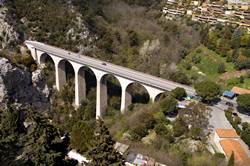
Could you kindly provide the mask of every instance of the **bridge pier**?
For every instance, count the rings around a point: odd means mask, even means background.
[[[53,58],[55,65],[56,82],[56,87],[58,91],[60,91],[66,83],[66,76],[65,65],[65,61],[61,61],[61,58],[54,57],[50,56]]]
[[[127,92],[127,88],[129,84],[133,83],[134,82],[127,79],[117,76],[115,77],[119,80],[121,87],[122,91],[121,98],[121,103],[120,110],[122,114],[126,112],[125,111],[129,108],[128,107],[132,102],[132,96]]]
[[[120,107],[121,111],[121,113],[124,114],[127,109],[128,111],[128,107],[132,102],[132,96],[127,92],[125,88],[122,88],[121,104],[121,109]]]
[[[85,71],[80,69],[84,66],[77,63],[70,61],[70,62],[73,67],[75,75],[75,107],[78,108],[83,100],[86,100],[86,86],[85,75]]]
[[[82,101],[86,100],[86,88],[85,75],[85,71],[83,70],[79,70],[79,72],[75,74],[75,103],[76,107],[79,107]]]
[[[107,90],[106,81],[102,79],[104,75],[105,75],[108,73],[92,68],[91,69],[94,73],[96,77],[97,84],[96,93],[96,119],[100,118],[104,115],[107,108]]]
[[[103,117],[105,114],[107,107],[107,90],[106,81],[102,80],[98,80],[97,83],[97,88],[96,109],[96,118],[98,119],[99,117]]]

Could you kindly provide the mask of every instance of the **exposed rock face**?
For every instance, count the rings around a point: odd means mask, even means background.
[[[51,94],[50,88],[47,85],[45,81],[42,76],[42,69],[46,66],[41,66],[41,67],[32,73],[32,82],[34,87],[47,98],[49,98]]]
[[[11,43],[17,41],[18,39],[18,35],[12,26],[8,24],[5,20],[6,20],[6,14],[7,10],[3,5],[1,1],[0,2],[0,49],[4,48]]]
[[[31,104],[35,109],[42,110],[46,109],[49,105],[49,98],[48,100],[49,93],[46,89],[46,88],[42,90],[42,87],[36,86],[33,85],[39,85],[39,79],[33,79],[37,82],[33,83],[32,82],[31,75],[29,72],[25,71],[13,66],[12,65],[8,60],[4,58],[0,58],[0,101],[1,105],[3,105],[10,101],[14,103],[22,106],[26,106],[27,104]]]

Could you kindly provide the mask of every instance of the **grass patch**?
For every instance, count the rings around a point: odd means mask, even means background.
[[[191,78],[191,80],[194,75],[199,78],[206,78],[212,80],[217,79],[220,74],[218,72],[218,68],[221,63],[225,63],[225,70],[228,71],[235,71],[233,63],[226,62],[226,59],[222,57],[213,51],[209,50],[209,49],[202,45],[201,45],[188,54],[185,58],[185,59],[180,62],[179,67],[179,68]],[[191,65],[191,66],[190,71],[187,66],[188,64]]]
[[[218,71],[219,65],[223,63],[225,66],[225,71],[227,72],[231,72],[236,71],[234,67],[234,64],[230,62],[227,62],[225,57],[222,57],[218,54],[202,45],[192,51],[179,63],[178,68],[188,76],[192,82],[193,83],[206,79],[213,81],[215,81],[222,85],[223,89],[227,89],[236,85],[240,85],[240,87],[249,88],[249,79],[246,79],[244,84],[241,84],[239,80],[235,81],[231,80],[221,81],[218,77],[222,74],[218,73]],[[236,79],[238,78],[233,78]]]
[[[226,80],[225,85],[224,84],[225,89],[229,89],[228,90],[232,89],[232,87],[236,86],[247,89],[250,89],[250,78],[244,78],[244,82],[242,83],[240,82],[240,78],[234,78]]]

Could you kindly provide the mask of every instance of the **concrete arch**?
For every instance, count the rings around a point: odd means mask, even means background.
[[[88,85],[87,83],[89,81],[86,77],[88,73],[92,73],[94,80],[89,80],[91,81],[95,81],[94,86],[96,86],[96,78],[95,74],[90,67],[73,62],[71,62],[75,71],[75,103],[76,107],[79,107],[82,101],[86,100],[87,98],[88,86],[90,87],[92,85]]]
[[[59,77],[58,78],[58,88],[59,90],[63,88],[62,87],[66,84],[70,77],[75,77],[75,70],[73,64],[71,62],[66,59],[60,59],[56,64],[56,69],[57,67]],[[69,74],[69,72],[73,72],[72,75]],[[67,70],[69,71],[66,71]]]
[[[150,86],[144,85],[144,86],[147,90],[150,96],[150,100],[153,102],[155,102],[156,96],[157,96],[162,93],[164,93],[164,91],[162,90],[160,90]]]
[[[111,97],[112,95],[112,97],[116,96],[117,98],[117,96],[121,97],[122,90],[122,86],[120,81],[116,76],[116,75],[109,73],[105,74],[104,74],[101,79],[101,83],[106,85],[107,90],[105,91],[107,91],[107,95],[103,95],[108,97],[105,99],[107,103],[104,104],[107,104],[108,103],[108,99],[109,95]],[[121,109],[121,107],[120,105],[118,109]],[[113,83],[113,81],[117,82],[115,83]],[[121,104],[121,99],[120,102]],[[112,80],[113,78],[114,80]]]
[[[51,60],[55,66],[55,63],[52,57],[53,56],[51,56],[45,52],[43,53],[39,56],[39,60],[37,61],[41,62],[38,64],[43,64],[47,63],[48,59],[52,59]]]
[[[130,94],[131,96],[131,103],[135,102],[136,104],[136,102],[141,103],[148,103],[150,100],[150,91],[148,91],[148,88],[144,85],[138,82],[132,81],[134,82],[129,83],[126,88],[126,92]],[[141,95],[139,93],[135,96],[132,96],[129,92],[129,88],[134,85],[134,84],[139,86],[143,88],[144,89],[146,93],[145,93]],[[149,95],[147,96],[143,96],[145,95]],[[145,97],[147,98],[145,99],[144,97]]]
[[[167,91],[166,92],[162,92],[155,96],[154,102],[156,102],[160,101],[160,100],[164,95],[165,97],[165,95]]]

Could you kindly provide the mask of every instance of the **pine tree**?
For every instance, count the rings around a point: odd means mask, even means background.
[[[57,130],[53,125],[49,124],[45,118],[41,115],[38,113],[34,113],[33,111],[29,111],[29,117],[30,121],[32,124],[28,132],[25,136],[25,142],[23,152],[23,160],[27,163],[25,164],[31,163],[31,165],[61,165],[59,164],[62,160],[64,156],[62,152],[61,151],[60,147],[63,146],[62,141],[59,136],[59,134]]]
[[[233,151],[228,162],[228,166],[234,166],[234,153]]]
[[[120,166],[125,165],[123,157],[114,149],[114,142],[107,128],[104,124],[104,122],[100,119],[98,119],[97,122],[95,133],[95,138],[93,147],[88,151],[88,155],[91,161],[88,165],[91,166]]]

